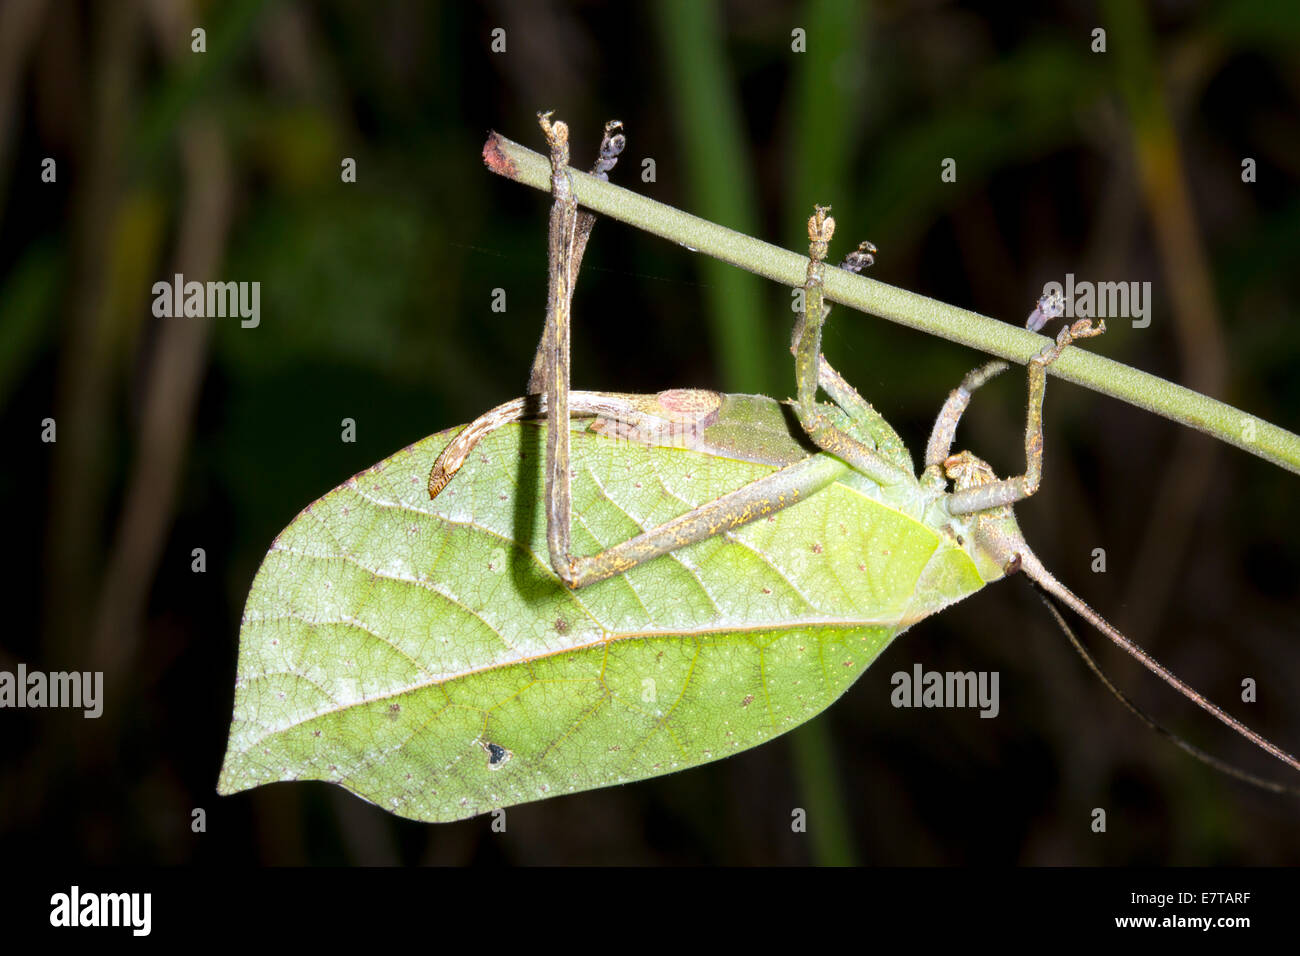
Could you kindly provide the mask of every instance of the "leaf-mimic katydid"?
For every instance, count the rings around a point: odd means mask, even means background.
[[[907,626],[1018,570],[1211,714],[1297,770],[1300,763],[1183,684],[1052,577],[1024,541],[1011,508],[1040,485],[1045,370],[1072,343],[1105,330],[1086,319],[1072,322],[1030,362],[1024,474],[1001,480],[973,453],[953,450],[956,427],[975,389],[1008,366],[995,360],[970,373],[941,406],[919,476],[898,434],[824,359],[820,338],[829,310],[821,288],[835,221],[819,206],[808,222],[810,250],[801,311],[792,338],[797,393],[792,401],[683,388],[650,395],[569,391],[570,309],[576,276],[595,217],[577,207],[568,162],[568,128],[542,115],[552,168],[547,315],[526,396],[493,409],[469,425],[428,437],[356,476],[305,509],[275,540],[252,586],[243,618],[234,719],[219,788],[225,794],[277,780],[330,780],[399,815],[427,821],[455,820],[514,804],[663,774],[727,756],[790,730],[825,709]],[[618,123],[610,123],[593,173],[606,175],[624,145]],[[1033,329],[1060,315],[1059,303],[1045,297],[1028,319]],[[875,247],[864,242],[841,266],[856,271],[872,263]],[[1256,784],[1287,790],[1237,771],[1180,741],[1194,755]]]

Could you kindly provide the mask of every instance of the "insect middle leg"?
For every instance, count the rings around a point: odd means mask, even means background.
[[[818,385],[851,419],[859,420],[872,414],[871,407],[828,361],[822,353],[818,362]],[[849,253],[839,265],[840,269],[857,274],[874,263],[874,256],[878,249],[870,242],[864,240],[854,252]],[[806,312],[796,323],[793,333],[791,351],[796,352],[806,326]],[[822,313],[823,326],[831,310],[831,304],[823,298]]]
[[[823,387],[852,415],[852,408],[865,403],[825,360],[821,353],[821,333],[827,312],[823,294],[824,261],[834,230],[835,220],[827,215],[828,207],[817,206],[808,223],[810,258],[804,290],[804,307],[797,321],[791,347],[795,357],[797,396],[794,406],[802,427],[816,445],[881,484],[894,484],[909,477],[871,448],[835,426],[815,400],[818,387]]]

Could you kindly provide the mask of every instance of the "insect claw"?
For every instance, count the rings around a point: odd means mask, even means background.
[[[553,110],[538,113],[539,124],[551,148],[553,156],[558,152],[563,154],[565,164],[567,164],[568,140],[568,125],[559,119],[552,123],[550,119],[554,112]]]
[[[868,241],[863,241],[854,252],[849,253],[840,264],[841,269],[854,273],[859,273],[865,268],[872,266],[875,260],[874,256],[878,251],[874,244]]]
[[[813,242],[829,242],[833,235],[835,219],[827,214],[831,211],[831,206],[815,205],[815,213],[808,221],[808,232],[809,240]]]
[[[1043,293],[1038,301],[1036,307],[1026,320],[1026,327],[1031,331],[1039,331],[1047,322],[1064,314],[1064,298],[1059,292]]]
[[[1105,325],[1104,320],[1099,320],[1095,326],[1090,318],[1085,318],[1063,327],[1058,334],[1055,347],[1058,351],[1063,349],[1077,340],[1096,336],[1105,333]]]
[[[1087,338],[1105,333],[1105,324],[1104,319],[1099,319],[1095,327],[1092,323],[1091,319],[1081,319],[1072,324],[1069,328],[1071,339]]]
[[[825,257],[828,249],[828,245],[834,233],[835,221],[833,217],[829,216],[830,206],[815,205],[815,213],[808,221],[808,235],[810,242],[810,259],[816,263],[820,263]]]
[[[592,168],[592,174],[603,181],[608,181],[608,174],[615,166],[621,153],[625,147],[626,141],[625,137],[622,133],[623,125],[620,120],[611,120],[606,123],[597,161]]]

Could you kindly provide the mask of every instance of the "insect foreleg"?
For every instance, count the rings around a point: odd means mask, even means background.
[[[1045,389],[1046,369],[1074,340],[1101,334],[1105,329],[1104,321],[1093,327],[1089,319],[1082,319],[1061,329],[1055,343],[1039,353],[1030,360],[1028,368],[1029,394],[1025,440],[1026,472],[1018,477],[985,483],[954,491],[948,498],[948,510],[955,515],[972,513],[1012,504],[1033,494],[1038,489],[1042,465],[1042,407]],[[951,456],[949,462],[960,456]]]
[[[1008,363],[1000,360],[993,360],[968,373],[957,388],[951,391],[935,421],[927,446],[925,467],[941,466],[950,454],[957,426],[968,405],[973,392],[994,377],[1010,367]]]

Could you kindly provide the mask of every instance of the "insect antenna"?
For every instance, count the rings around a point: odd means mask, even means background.
[[[1040,591],[1040,595],[1067,637],[1092,671],[1126,708],[1156,732],[1170,739],[1182,749],[1212,767],[1236,778],[1272,792],[1300,795],[1300,788],[1257,777],[1206,753],[1157,723],[1113,685],[1071,630],[1049,594],[1069,607],[1176,690],[1257,746],[1300,772],[1300,761],[1237,720],[1181,680],[1116,629],[1050,574],[1032,553],[1026,550],[1020,554],[1021,568]]]
[[[1163,736],[1192,756],[1220,772],[1267,791],[1300,796],[1300,788],[1256,776],[1222,760],[1197,747],[1159,723],[1136,704],[1111,682],[1095,660],[1077,637],[1052,599],[1039,588],[1038,593],[1040,598],[1054,617],[1055,621],[1086,665],[1098,679],[1120,702],[1126,709],[1159,735]]]

